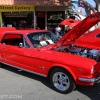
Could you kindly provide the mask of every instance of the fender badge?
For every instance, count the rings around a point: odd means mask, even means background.
[[[43,66],[37,66],[40,68],[41,68],[43,71],[45,67]]]

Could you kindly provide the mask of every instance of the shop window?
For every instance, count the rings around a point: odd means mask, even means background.
[[[47,27],[48,29],[52,29],[56,27],[61,21],[65,19],[65,12],[63,11],[51,11],[53,12],[50,11],[48,12],[47,13]]]
[[[15,27],[18,29],[33,28],[34,28],[33,24],[34,26],[33,21],[34,23],[33,19],[34,21],[33,12],[29,12],[25,11],[27,12],[2,12],[2,17],[3,19],[2,23],[3,21],[2,25],[6,27]]]

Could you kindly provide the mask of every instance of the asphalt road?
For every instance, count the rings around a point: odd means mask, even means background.
[[[90,87],[77,86],[76,90],[68,94],[61,94],[57,92],[52,89],[50,84],[46,78],[32,74],[27,72],[21,71],[15,68],[13,68],[9,66],[5,66],[3,65],[1,69],[0,67],[0,100],[100,100],[100,83],[95,84],[94,86]]]

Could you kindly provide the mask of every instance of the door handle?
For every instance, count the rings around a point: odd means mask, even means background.
[[[2,47],[2,49],[5,49],[5,47]]]

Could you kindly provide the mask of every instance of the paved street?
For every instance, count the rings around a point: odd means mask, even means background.
[[[47,79],[30,73],[18,70],[18,69],[10,67],[11,66],[3,66],[5,65],[1,66],[4,68],[0,68],[0,100],[100,100],[100,83],[93,85],[95,86],[90,87],[86,87],[78,86],[76,90],[69,94],[62,94],[58,93],[53,90],[52,89]]]

